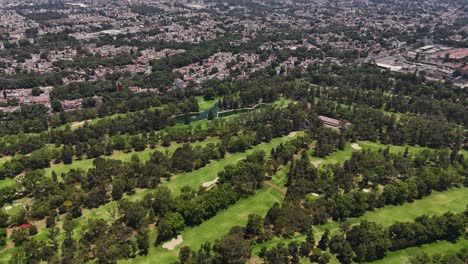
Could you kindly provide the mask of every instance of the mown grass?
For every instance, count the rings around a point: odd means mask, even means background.
[[[385,149],[390,146],[390,153],[403,153],[408,146],[408,153],[415,154],[425,149],[430,150],[430,148],[417,146],[404,145],[402,146],[388,145],[380,143],[367,141],[358,141],[357,144],[364,150],[372,150]],[[324,158],[314,157],[314,149],[307,150],[309,155],[310,153],[312,161],[322,160],[321,164],[326,164],[343,163],[350,158],[353,152],[360,151],[352,148],[350,143],[348,143],[343,150],[339,150],[332,153]]]
[[[242,200],[229,208],[225,211],[219,213],[213,218],[196,227],[185,229],[182,235],[187,242],[199,247],[206,239],[216,239],[221,237],[228,232],[233,225],[245,225],[247,219],[247,215],[251,213],[266,214],[267,210],[276,202],[281,200],[281,194],[277,191],[265,187],[253,196]],[[269,156],[271,148],[275,147],[281,143],[290,139],[287,135],[279,138],[276,138],[267,143],[262,143],[243,153],[228,154],[225,158],[217,161],[211,161],[211,163],[204,167],[194,171],[175,175],[168,181],[162,183],[161,186],[166,186],[177,196],[180,192],[180,188],[184,186],[188,186],[194,189],[198,189],[202,183],[216,179],[217,175],[226,165],[235,163],[256,150],[264,150]],[[112,218],[112,212],[117,210],[117,201],[112,201],[95,209],[84,209],[82,217],[75,220],[76,226],[74,230],[75,238],[79,238],[83,227],[89,219],[101,219],[108,220]],[[142,199],[145,195],[154,191],[152,188],[145,190],[137,190],[133,195],[125,195],[126,198],[132,201]],[[48,230],[43,228],[36,237],[45,238]],[[178,256],[171,251],[170,254],[164,255],[171,259]],[[155,248],[153,246],[152,251],[168,251],[160,247]],[[213,230],[214,225],[218,231],[209,235],[208,231]],[[0,259],[8,257],[4,254],[0,254]],[[296,136],[303,135],[303,132],[298,132]],[[152,263],[151,258],[144,258]],[[58,221],[59,227],[62,221]],[[205,236],[200,233],[206,232]],[[160,263],[170,263],[168,262],[157,262]],[[10,252],[7,256],[11,256]]]
[[[414,221],[416,217],[424,214],[429,215],[442,214],[449,211],[459,213],[463,212],[466,207],[466,201],[468,201],[468,190],[467,186],[462,188],[453,188],[443,192],[434,192],[430,195],[412,203],[408,203],[398,206],[391,205],[368,212],[361,217],[347,219],[353,224],[358,224],[361,220],[366,220],[378,223],[385,227],[387,227],[396,222]],[[253,252],[256,256],[263,246],[270,248],[281,242],[287,244],[293,241],[305,241],[306,235],[297,235],[292,238],[285,239],[281,238],[276,238],[267,242],[258,244],[253,246]],[[314,226],[316,233],[316,240],[318,241],[325,230],[329,229],[333,235],[339,231],[339,223],[333,221],[325,224]],[[392,262],[395,263],[405,263],[403,262]]]
[[[266,186],[257,191],[254,195],[239,201],[225,210],[219,213],[212,218],[195,227],[185,229],[181,234],[184,240],[182,244],[177,246],[173,251],[166,250],[159,246],[151,249],[147,256],[138,257],[132,260],[122,261],[122,263],[172,263],[177,261],[179,251],[182,246],[189,246],[194,250],[198,250],[203,243],[210,242],[212,245],[216,240],[221,238],[228,233],[231,228],[235,226],[244,226],[246,225],[249,214],[256,214],[264,216],[274,203],[282,203],[282,194],[276,190]],[[285,170],[281,170],[278,174],[273,177],[272,182],[282,181],[279,178],[284,178],[285,174]]]
[[[405,249],[387,253],[385,258],[383,259],[372,262],[370,263],[379,264],[407,263],[408,263],[409,259],[422,252],[432,255],[437,253],[445,255],[455,255],[463,249],[468,248],[468,240],[462,237],[454,243],[447,241],[437,241],[437,242],[416,247],[412,247]]]
[[[3,188],[15,185],[16,184],[16,180],[14,179],[8,178],[4,178],[6,179],[0,180],[0,189]]]
[[[213,107],[215,103],[219,101],[221,98],[222,97],[218,97],[212,100],[206,100],[201,96],[197,96],[199,97],[196,97],[198,104],[200,113],[201,112],[208,110]]]
[[[139,157],[140,161],[146,161],[150,159],[152,153],[156,151],[160,151],[166,153],[172,153],[179,147],[183,145],[183,143],[174,143],[167,147],[159,146],[153,149],[148,148],[142,151],[134,151],[127,153],[120,151],[114,151],[112,155],[108,156],[102,156],[103,158],[119,160],[125,162],[130,162],[133,156]],[[70,164],[65,164],[61,163],[57,164],[52,164],[51,167],[46,169],[46,175],[50,175],[54,170],[58,175],[68,172],[73,169],[78,169],[87,170],[93,167],[93,163],[94,159],[83,159],[81,160],[75,160]],[[215,143],[219,142],[219,138],[209,138],[205,140],[198,142],[190,143],[191,146],[204,146],[209,143]]]

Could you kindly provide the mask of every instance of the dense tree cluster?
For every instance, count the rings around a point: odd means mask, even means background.
[[[303,181],[293,180],[287,194],[287,199],[300,200],[308,193],[323,193],[323,196],[306,205],[316,213],[313,214],[315,223],[325,223],[329,216],[336,220],[344,219],[350,217],[359,217],[368,210],[390,204],[401,204],[419,199],[430,194],[434,190],[442,191],[446,190],[454,185],[467,183],[463,172],[466,168],[462,160],[456,161],[449,167],[449,153],[423,152],[418,154],[413,158],[406,157],[402,154],[390,154],[388,149],[379,151],[363,151],[353,154],[352,158],[345,162],[344,166],[336,165],[330,166],[325,170],[320,170],[316,179]],[[383,191],[379,192],[375,188],[380,185],[384,185]],[[355,189],[360,186],[362,188],[370,188],[366,192]],[[448,160],[445,166],[441,165]],[[345,190],[342,194],[340,189]]]
[[[438,253],[431,255],[425,252],[418,253],[414,256],[411,257],[409,261],[410,264],[442,264],[449,263],[460,264],[465,263],[468,259],[468,249],[465,248],[461,250],[455,255],[449,254]]]

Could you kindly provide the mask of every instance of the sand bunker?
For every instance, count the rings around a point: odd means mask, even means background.
[[[180,245],[183,241],[183,239],[181,235],[178,235],[177,238],[174,238],[170,241],[163,244],[162,247],[169,250],[174,250],[176,246]]]
[[[317,167],[324,161],[322,160],[314,160],[310,162],[312,163],[311,164],[316,167]]]
[[[292,138],[296,136],[297,134],[297,132],[290,132],[288,135],[288,137]]]
[[[357,143],[353,143],[352,142],[351,147],[356,150],[361,150],[362,149],[361,146],[360,147]]]
[[[363,189],[363,192],[369,193],[371,190],[372,189]]]
[[[81,121],[79,122],[73,123],[71,126],[72,131],[74,129],[76,129],[82,127],[85,123],[87,121]]]
[[[313,196],[319,197],[321,195],[316,193],[311,193],[312,197]]]
[[[11,207],[13,206],[8,205],[10,206],[6,206],[4,209],[7,211],[13,208]]]
[[[217,183],[219,179],[219,177],[217,177],[217,178],[211,181],[206,182],[202,184],[202,188],[203,187],[207,188]]]

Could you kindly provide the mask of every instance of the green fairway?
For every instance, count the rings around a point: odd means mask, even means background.
[[[184,144],[174,143],[167,147],[159,146],[154,149],[148,148],[142,151],[134,151],[127,153],[120,151],[116,151],[110,156],[103,156],[103,158],[119,160],[125,162],[131,161],[132,157],[136,156],[142,161],[147,161],[150,157],[153,152],[158,151],[171,153],[175,151],[177,148],[182,146]],[[73,169],[78,169],[87,170],[93,167],[93,163],[94,159],[83,159],[81,160],[74,160],[72,164],[65,164],[61,163],[57,164],[52,164],[51,167],[45,170],[47,175],[50,175],[54,170],[60,177],[60,174],[68,172]],[[219,138],[210,138],[203,141],[198,142],[190,143],[191,146],[204,146],[209,143],[215,143],[219,142]]]
[[[288,136],[274,139],[268,143],[262,143],[247,151],[242,153],[236,153],[227,155],[224,159],[211,161],[211,163],[197,170],[175,175],[168,181],[163,182],[161,185],[167,187],[176,195],[180,194],[180,189],[185,186],[187,186],[197,190],[205,182],[214,180],[222,169],[229,164],[234,164],[246,156],[257,150],[264,150],[269,156],[271,148],[275,147],[289,138]],[[109,207],[115,206],[116,202],[111,202],[91,211],[94,213],[90,216],[98,216],[107,214]],[[135,194],[125,197],[132,201],[140,200],[146,195],[154,191],[154,189],[147,189],[143,190],[138,190]]]
[[[288,98],[282,97],[280,97],[280,98],[276,100],[273,104],[273,105],[277,106],[281,106],[283,107],[288,105],[289,103],[294,102],[293,100]]]
[[[404,145],[404,146],[387,145],[380,143],[372,142],[368,141],[358,141],[356,144],[363,150],[368,150],[368,149],[372,150],[385,149],[390,146],[390,153],[403,153],[408,146],[408,152],[413,154],[421,151],[425,149],[431,150],[426,147]],[[348,143],[343,150],[339,150],[332,153],[324,158],[313,157],[314,150],[312,149],[308,150],[308,154],[312,155],[311,160],[314,161],[323,161],[319,164],[326,164],[343,163],[350,158],[353,152],[359,151],[358,149],[354,149],[350,143]]]
[[[397,221],[403,222],[404,221],[412,221],[417,217],[424,214],[431,215],[438,214],[442,214],[448,211],[457,212],[463,212],[466,207],[468,199],[468,188],[464,187],[460,188],[453,188],[443,192],[434,192],[429,196],[411,203],[406,203],[400,206],[388,205],[373,212],[369,212],[359,219],[364,219],[382,224],[384,226],[388,226]]]
[[[12,185],[16,184],[16,180],[15,179],[7,178],[6,179],[0,180],[0,189],[6,187],[12,186]]]
[[[197,96],[199,97],[196,97],[199,107],[199,111],[202,112],[208,110],[213,107],[215,103],[219,101],[222,98],[218,97],[212,100],[207,100],[207,101],[201,96]]]
[[[455,255],[461,250],[468,247],[468,240],[461,237],[454,243],[447,241],[439,241],[434,243],[428,244],[423,245],[418,247],[412,247],[405,249],[387,253],[385,258],[383,259],[372,262],[370,263],[381,264],[407,263],[410,258],[414,256],[418,253],[423,252],[427,253],[431,255],[438,253],[445,255]]]
[[[271,148],[275,147],[291,138],[287,136],[282,136],[284,137],[276,138],[267,143],[262,143],[245,152],[241,153],[228,154],[224,159],[213,161],[204,167],[194,171],[175,175],[168,181],[163,182],[161,185],[166,186],[177,196],[180,192],[180,188],[184,186],[189,186],[194,189],[198,189],[202,183],[215,179],[217,175],[226,165],[235,163],[256,150],[264,150],[269,156]],[[259,192],[259,198],[253,198],[258,196],[253,196],[248,199],[239,201],[235,206],[240,206],[238,210],[234,210],[236,215],[247,207],[253,204],[259,203],[257,209],[252,207],[253,212],[261,213],[263,209],[265,213],[272,205],[276,200],[277,196],[282,196],[275,190],[272,195],[269,190],[268,193]],[[83,216],[75,220],[77,225],[74,231],[77,238],[83,225],[88,219],[95,218],[108,219],[112,217],[111,211],[117,206],[117,201],[113,201],[92,210],[86,209],[83,210]],[[153,189],[146,189],[144,190],[137,190],[135,194],[129,195],[124,196],[133,201],[141,199],[147,194],[155,190]],[[195,237],[199,237],[195,227],[191,234]],[[42,235],[47,230],[41,230],[38,235]],[[280,180],[284,181],[284,174],[281,174]],[[296,136],[303,135],[303,132],[298,132]],[[264,205],[260,204],[261,200],[265,200]],[[232,214],[225,217],[232,218]],[[220,212],[217,217],[225,212]],[[225,220],[217,220],[221,223]],[[205,226],[205,221],[201,226]],[[240,224],[245,224],[245,222],[241,222]],[[187,229],[186,232],[193,229]],[[270,188],[265,188],[267,191]],[[249,199],[254,199],[253,202]],[[231,210],[230,207],[227,211]]]
[[[418,216],[425,214],[429,215],[440,214],[450,211],[459,213],[464,211],[466,207],[466,201],[468,201],[468,190],[467,186],[462,188],[453,188],[444,192],[434,192],[430,195],[420,200],[417,200],[412,203],[406,203],[400,206],[386,206],[367,213],[363,216],[358,218],[350,218],[349,221],[353,224],[357,224],[363,219],[376,222],[386,227],[398,221],[402,222],[407,221],[413,221]],[[298,235],[289,239],[274,238],[274,239],[265,243],[258,244],[253,247],[253,251],[256,256],[258,253],[263,246],[270,248],[281,242],[288,243],[292,241],[304,241],[306,237],[305,235]],[[323,233],[325,229],[329,228],[332,234],[338,232],[339,222],[330,222],[323,225],[314,226],[316,233],[316,239],[320,239],[321,233]]]
[[[189,246],[194,250],[198,250],[203,243],[208,242],[212,243],[217,239],[221,238],[228,233],[231,228],[236,225],[243,226],[247,223],[247,216],[254,213],[259,215],[264,216],[275,202],[281,203],[282,199],[282,195],[277,191],[269,187],[265,186],[252,196],[241,200],[224,211],[220,212],[212,218],[195,227],[185,229],[181,234],[184,240],[182,244],[177,246],[175,250],[171,251],[164,249],[160,246],[156,248],[152,248],[147,256],[143,257],[138,257],[130,261],[123,261],[123,263],[172,263],[177,261],[178,253],[179,249],[183,246]]]

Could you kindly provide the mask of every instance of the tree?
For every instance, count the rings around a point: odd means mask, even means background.
[[[326,229],[320,240],[318,244],[318,248],[323,249],[321,250],[326,250],[328,246],[329,240],[329,236],[330,232],[329,229]]]
[[[126,225],[134,229],[138,229],[142,226],[144,226],[146,217],[147,211],[146,207],[140,202],[129,202],[129,201],[125,199],[119,202],[119,211],[122,216],[121,219]]]
[[[73,161],[73,157],[74,153],[73,146],[69,145],[65,145],[63,148],[61,158],[64,164],[71,164]]]
[[[154,212],[158,215],[162,217],[164,216],[171,211],[174,207],[175,202],[170,190],[166,187],[158,187],[152,196],[147,198],[152,200],[152,205]]]
[[[48,238],[48,242],[55,251],[58,250],[59,243],[58,238],[59,232],[60,234],[60,229],[56,227],[52,228],[50,228],[50,229],[47,236]]]
[[[2,248],[6,245],[7,233],[6,229],[4,228],[0,228],[0,248]]]
[[[388,237],[388,232],[384,230],[382,226],[375,223],[363,220],[360,225],[354,226],[351,229],[348,233],[346,238],[353,250],[356,254],[356,262],[370,261],[382,258],[385,256],[385,253],[391,245],[391,241]]]
[[[27,171],[23,177],[22,176],[21,182],[24,188],[29,192],[34,194],[40,191],[37,187],[40,181],[44,179],[44,171],[42,170],[35,170],[31,171]]]
[[[299,251],[301,256],[304,257],[308,257],[310,254],[313,248],[313,245],[309,242],[305,241],[307,242],[301,242]]]
[[[193,169],[194,153],[192,149],[189,144],[184,144],[183,146],[176,149],[176,150],[172,156],[172,167],[177,171],[190,171]]]
[[[64,109],[60,101],[56,99],[54,99],[53,101],[52,99],[51,106],[53,111],[56,112],[60,112],[64,111]]]
[[[123,195],[125,187],[124,184],[123,180],[119,178],[114,178],[114,180],[112,182],[112,191],[111,195],[113,200],[117,201],[121,199]]]
[[[29,235],[32,236],[36,235],[38,232],[38,230],[36,226],[34,225],[33,225],[29,227]]]
[[[322,253],[319,259],[318,263],[321,264],[326,264],[330,262],[331,256],[328,252],[323,252],[325,253]]]
[[[182,231],[185,226],[183,217],[178,213],[176,212],[169,212],[162,218],[158,224],[158,236],[156,242],[156,244],[158,244],[169,239],[174,237],[181,231]]]
[[[337,259],[343,264],[351,264],[354,256],[354,253],[348,241],[344,241],[340,251],[339,251],[337,255]]]
[[[248,216],[248,220],[245,231],[246,235],[251,238],[259,235],[263,233],[263,219],[261,216],[254,214],[252,214]]]
[[[8,226],[9,216],[9,215],[4,209],[0,209],[0,228],[4,228]]]
[[[185,246],[181,248],[179,254],[179,258],[180,264],[192,264],[194,263],[191,249],[187,246]]]
[[[329,243],[329,248],[331,253],[336,254],[341,251],[342,246],[345,239],[343,235],[339,234],[333,236],[332,237]]]
[[[150,245],[149,240],[149,229],[146,227],[140,227],[138,230],[137,236],[136,238],[139,251],[140,255],[147,255],[149,248]]]
[[[96,100],[94,98],[90,98],[88,97],[83,99],[81,104],[83,108],[91,108],[96,106]]]
[[[287,248],[285,247],[284,243],[280,242],[274,247],[270,250],[269,251],[265,251],[263,258],[264,258],[266,263],[272,264],[276,264],[289,263],[289,252]]]
[[[14,245],[20,246],[26,241],[28,240],[29,234],[29,230],[26,228],[16,228],[18,229],[14,229],[11,236],[12,241],[16,244]]]
[[[32,95],[34,96],[38,96],[44,92],[40,89],[41,88],[36,87],[32,89]]]
[[[414,264],[423,264],[432,263],[432,259],[430,255],[428,253],[424,252],[419,252],[414,256],[409,258],[409,263]]]
[[[205,101],[209,101],[214,99],[216,95],[216,93],[213,88],[208,88],[207,90],[206,88],[204,95],[204,99]]]
[[[212,108],[208,111],[208,114],[207,119],[209,120],[213,120],[214,118],[214,112]]]
[[[250,256],[251,252],[250,244],[250,240],[244,239],[244,233],[236,229],[236,227],[233,227],[228,235],[227,235],[220,240],[215,242],[214,249],[215,252],[221,256],[222,263],[231,264],[242,264],[246,263]]]

